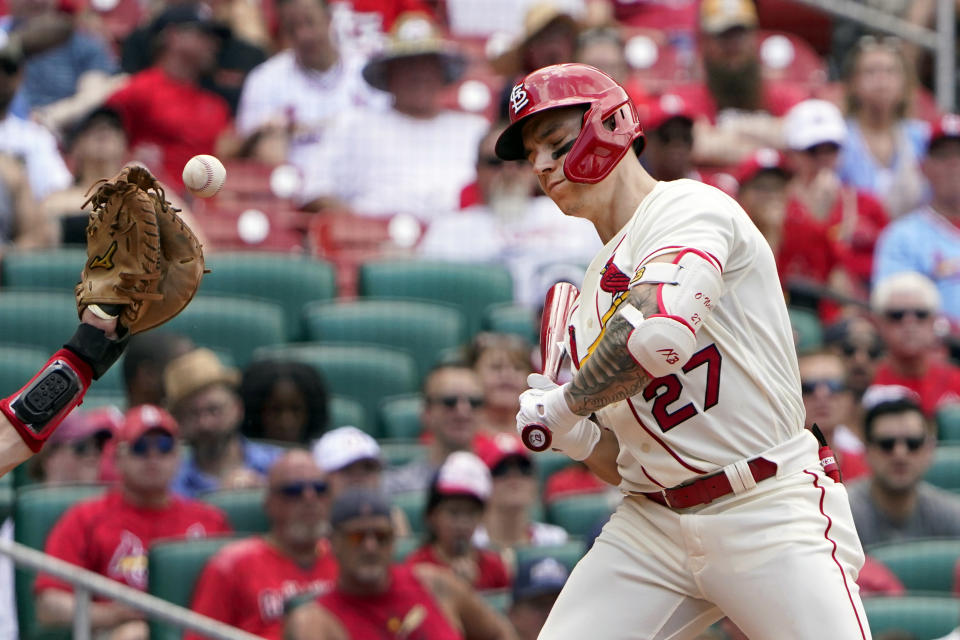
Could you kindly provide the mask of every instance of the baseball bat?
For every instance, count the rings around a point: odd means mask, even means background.
[[[541,321],[540,336],[540,351],[543,374],[553,381],[557,381],[564,354],[564,336],[572,309],[579,292],[575,285],[565,282],[560,282],[553,285],[546,295]],[[552,442],[552,434],[545,425],[538,423],[529,423],[522,428],[521,439],[528,449],[537,452],[546,450]]]

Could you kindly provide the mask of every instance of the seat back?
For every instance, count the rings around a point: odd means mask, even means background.
[[[224,512],[234,532],[240,534],[256,534],[268,532],[269,522],[263,506],[265,497],[264,488],[258,488],[228,489],[213,491],[200,496],[202,501],[218,508]]]
[[[331,396],[329,399],[329,428],[332,429],[342,426],[354,426],[364,431],[370,432],[371,428],[367,423],[366,409],[361,403],[354,399],[340,396]],[[375,434],[378,430],[373,429]]]
[[[584,537],[591,533],[598,524],[612,513],[613,509],[607,501],[604,495],[593,495],[575,496],[556,500],[547,507],[548,518],[551,523],[561,526],[574,536]]]
[[[406,516],[414,536],[420,536],[425,530],[425,523],[424,521],[427,496],[425,491],[411,491],[391,495],[390,500],[393,505],[402,509]]]
[[[513,301],[513,285],[510,273],[504,266],[496,265],[405,260],[376,260],[361,265],[359,276],[359,290],[362,297],[417,299],[447,303],[458,307],[466,320],[467,336],[472,336],[481,329],[481,322],[485,309],[491,305]]]
[[[229,536],[187,540],[157,541],[150,546],[148,558],[148,593],[180,606],[189,608],[196,582],[209,559],[223,547],[237,538]],[[150,639],[155,640],[180,640],[183,630],[173,625],[150,621]]]
[[[3,332],[2,339],[3,343],[37,347],[48,354],[57,350],[73,334],[77,327],[77,314],[76,299],[72,293],[59,293],[18,290],[4,291],[0,298],[0,326]]]
[[[947,596],[954,590],[954,571],[960,555],[960,539],[929,539],[900,541],[873,546],[868,551],[869,555],[888,567],[900,580],[908,591],[922,591],[941,592]]]
[[[0,285],[5,289],[26,289],[55,291],[61,293],[71,291],[80,280],[82,271],[87,260],[86,249],[62,248],[49,250],[17,250],[4,253],[0,273]]]
[[[935,417],[938,430],[938,441],[943,444],[954,445],[960,444],[960,404],[950,404],[939,408],[936,413]]]
[[[483,329],[499,333],[508,333],[518,335],[532,344],[536,344],[538,340],[539,327],[537,325],[536,315],[532,309],[525,305],[509,303],[491,305],[486,309],[483,320]]]
[[[582,539],[572,537],[566,543],[559,545],[537,546],[527,546],[515,548],[517,566],[524,561],[531,561],[547,557],[553,557],[571,570],[583,556],[585,552],[585,546]]]
[[[382,433],[386,438],[397,439],[414,439],[419,438],[422,432],[420,417],[423,407],[423,400],[421,394],[412,394],[410,395],[398,396],[384,399],[379,408],[379,419]]]
[[[43,550],[50,531],[67,509],[84,499],[90,498],[103,492],[105,487],[97,485],[52,486],[37,485],[20,488],[17,492],[14,505],[15,540],[34,549]],[[25,640],[59,637],[68,638],[69,632],[52,631],[39,626],[35,618],[33,588],[36,572],[17,569],[15,573],[15,587],[20,639]]]
[[[899,597],[864,597],[863,602],[871,630],[875,636],[886,630],[899,630],[908,632],[919,640],[931,640],[945,636],[958,626],[960,607],[955,597],[915,596],[901,596]]]
[[[819,319],[814,312],[803,308],[789,307],[788,310],[790,321],[795,335],[797,351],[802,353],[816,350],[822,346],[823,334],[822,327]]]
[[[960,446],[940,446],[935,450],[933,462],[924,479],[928,482],[943,489],[956,492],[960,490]]]

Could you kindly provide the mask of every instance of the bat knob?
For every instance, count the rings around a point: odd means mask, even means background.
[[[542,452],[550,447],[552,440],[552,435],[549,429],[543,425],[538,423],[532,423],[524,426],[521,433],[521,439],[524,445],[533,452]]]

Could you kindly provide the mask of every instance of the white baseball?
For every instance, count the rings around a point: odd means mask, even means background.
[[[222,187],[226,178],[226,171],[224,166],[218,158],[210,155],[196,155],[189,159],[183,169],[182,177],[184,184],[193,195],[204,198],[213,197]]]

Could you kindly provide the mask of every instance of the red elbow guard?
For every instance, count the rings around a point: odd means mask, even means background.
[[[81,401],[91,383],[92,368],[73,352],[64,348],[55,353],[47,363],[26,385],[13,395],[0,401],[0,409],[30,449],[36,453],[59,424]]]

